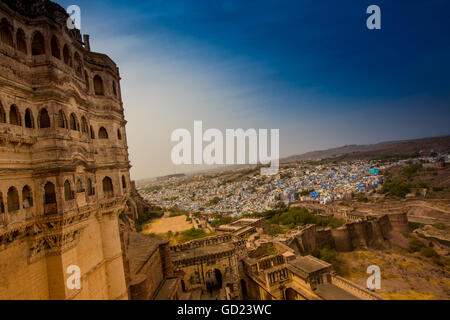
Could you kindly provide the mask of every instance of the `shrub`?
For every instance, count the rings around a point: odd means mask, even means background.
[[[421,228],[426,225],[422,223],[412,222],[408,222],[409,228],[410,226],[411,231],[413,231],[417,229]]]
[[[403,170],[403,175],[407,180],[411,179],[413,175],[417,173],[417,172],[423,168],[422,164],[411,164],[409,167]]]
[[[426,246],[421,240],[417,239],[414,239],[410,241],[410,243],[408,251],[411,253],[417,252],[424,248],[426,248]]]
[[[402,181],[397,179],[398,180],[389,181],[384,184],[382,191],[382,193],[388,193],[396,197],[404,198],[410,191],[410,185]]]
[[[433,226],[434,227],[437,229],[442,230],[446,230],[447,228],[447,226],[443,223],[437,222],[439,223],[434,223]]]
[[[274,224],[267,223],[265,229],[265,233],[273,236],[277,236],[277,235],[285,233],[285,229],[278,225]]]
[[[215,218],[211,223],[212,228],[213,227],[216,227],[221,225],[228,224],[238,219],[230,216],[226,216],[226,217]]]

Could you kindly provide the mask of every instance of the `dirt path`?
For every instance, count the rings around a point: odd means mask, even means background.
[[[160,219],[151,222],[143,226],[143,230],[142,233],[147,234],[154,233],[159,234],[166,233],[171,230],[173,233],[180,232],[193,228],[193,223],[186,221],[186,215],[180,215],[182,216],[170,217],[164,217]]]

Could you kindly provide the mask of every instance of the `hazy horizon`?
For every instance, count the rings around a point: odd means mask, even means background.
[[[366,9],[373,1],[323,1],[319,3],[311,0],[289,1],[261,1],[256,4],[238,1],[198,1],[191,3],[179,1],[82,1],[55,1],[66,8],[73,3],[81,7],[81,33],[91,35],[91,50],[108,54],[117,64],[122,75],[121,86],[125,112],[132,179],[143,179],[181,172],[198,171],[199,167],[174,166],[170,159],[170,151],[175,144],[169,140],[173,129],[184,128],[192,131],[194,120],[202,120],[205,128],[280,129],[280,157],[354,144],[366,144],[447,135],[450,116],[450,78],[450,55],[449,32],[446,28],[450,3],[443,1],[376,1],[382,12],[382,30],[368,30],[365,25]]]

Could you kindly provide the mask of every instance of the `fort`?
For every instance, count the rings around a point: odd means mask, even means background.
[[[131,187],[125,125],[121,95],[119,69],[107,55],[90,51],[89,35],[82,35],[77,29],[69,30],[66,25],[68,15],[60,6],[47,0],[29,1],[8,0],[0,2],[0,237],[0,299],[128,299],[130,284],[126,281],[118,215],[126,210],[135,217],[135,206],[130,194]],[[81,290],[71,290],[66,287],[67,267],[75,265],[81,269]]]
[[[372,216],[368,217],[364,220],[360,220],[349,222],[338,228],[327,228],[318,230],[315,225],[308,225],[296,228],[285,235],[278,237],[279,240],[302,255],[311,254],[317,249],[327,246],[340,252],[351,251],[359,248],[378,247],[383,247],[387,245],[389,240],[397,233],[403,234],[409,232],[409,227],[407,221],[406,213],[396,213],[377,216]]]

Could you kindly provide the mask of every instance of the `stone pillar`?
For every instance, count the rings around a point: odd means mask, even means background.
[[[56,256],[50,256],[46,258],[47,262],[47,270],[48,284],[49,298],[52,300],[62,300],[66,298],[65,286],[62,257],[60,255]]]
[[[128,295],[125,281],[122,255],[118,222],[118,216],[114,213],[103,215],[100,221],[101,227],[102,237],[103,253],[105,261],[105,267],[107,279],[109,295],[109,299],[128,299]]]

